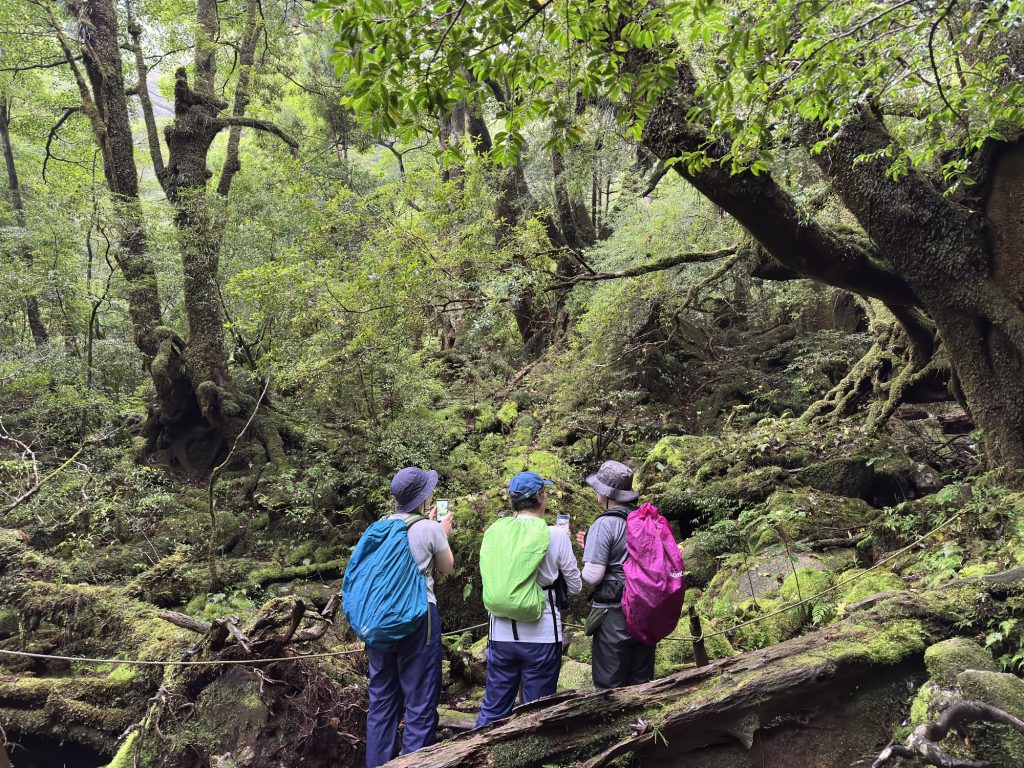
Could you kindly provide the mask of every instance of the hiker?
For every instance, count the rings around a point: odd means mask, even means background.
[[[436,472],[409,466],[396,473],[390,487],[397,504],[394,513],[370,527],[354,550],[345,574],[343,596],[346,616],[356,633],[367,642],[369,665],[369,708],[367,716],[366,768],[376,768],[401,754],[407,754],[434,743],[438,720],[437,710],[441,688],[441,628],[434,590],[433,571],[445,576],[453,570],[454,560],[447,538],[451,528],[452,514],[437,523],[431,501],[438,477]],[[400,746],[397,732],[404,712],[405,726]]]
[[[543,519],[547,509],[547,486],[553,484],[533,471],[524,471],[512,478],[507,489],[515,515],[499,519],[485,532],[480,555],[480,566],[485,605],[490,613],[486,687],[476,725],[480,727],[510,715],[521,687],[523,703],[554,694],[561,668],[562,636],[561,602],[581,591],[582,583],[567,526],[547,525]]]
[[[593,635],[592,656],[592,672],[595,688],[610,689],[649,681],[654,677],[655,647],[637,641],[629,633],[621,601],[625,584],[624,564],[627,558],[626,519],[639,494],[632,489],[633,471],[618,461],[606,461],[597,472],[586,478],[586,483],[593,488],[604,511],[594,522],[585,535],[583,581],[594,588],[591,614],[587,620],[587,634]]]

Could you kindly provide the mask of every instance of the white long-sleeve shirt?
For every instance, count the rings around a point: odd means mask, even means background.
[[[491,615],[489,633],[491,641],[501,641],[535,643],[545,643],[560,642],[562,638],[562,619],[557,606],[553,607],[549,592],[545,591],[545,610],[536,622],[516,621],[516,633],[513,632],[512,620]],[[560,574],[564,577],[569,595],[578,594],[582,588],[581,575],[567,530],[563,527],[550,526],[550,537],[547,551],[538,569],[537,581],[542,588],[552,585]]]

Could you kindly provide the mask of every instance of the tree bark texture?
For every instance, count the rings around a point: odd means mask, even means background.
[[[26,226],[26,217],[9,129],[10,123],[10,103],[6,97],[0,97],[0,140],[2,144],[11,202],[17,226],[23,230]],[[48,333],[39,309],[38,298],[35,294],[27,294],[25,300],[27,322],[36,347],[45,346],[48,342]],[[19,246],[20,258],[27,269],[31,269],[32,259],[30,249],[26,246]]]
[[[864,162],[854,161],[888,146],[891,140],[881,117],[866,107],[815,160],[845,205],[858,220],[867,238],[834,232],[800,211],[792,198],[768,173],[732,172],[718,163],[694,173],[682,162],[672,166],[707,197],[733,216],[782,267],[807,277],[869,297],[880,298],[898,317],[920,356],[935,346],[927,339],[929,321],[935,325],[956,381],[974,418],[984,432],[989,464],[1024,470],[1024,230],[1019,213],[1024,196],[1024,144],[991,144],[978,153],[985,188],[968,203],[947,196],[918,170],[895,182],[888,176],[888,161],[882,157]],[[704,147],[708,127],[687,121],[687,113],[696,103],[696,80],[688,64],[677,67],[677,86],[662,97],[646,124],[644,142],[651,151],[666,160]],[[821,135],[809,128],[804,139],[815,142]]]

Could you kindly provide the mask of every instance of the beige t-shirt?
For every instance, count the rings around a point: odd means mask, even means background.
[[[434,592],[433,565],[435,557],[450,548],[441,524],[433,520],[423,519],[413,524],[408,530],[408,539],[413,558],[418,568],[425,579],[427,588],[428,602],[436,605],[437,601]],[[391,514],[388,519],[405,520],[411,515],[407,514]]]

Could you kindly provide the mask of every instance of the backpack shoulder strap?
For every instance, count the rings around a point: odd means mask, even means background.
[[[414,525],[417,523],[427,519],[429,519],[424,516],[419,514],[414,514],[408,516],[405,520],[405,525],[407,532]]]
[[[618,507],[608,509],[601,513],[598,517],[614,517],[625,521],[630,513],[630,511],[624,508]]]

